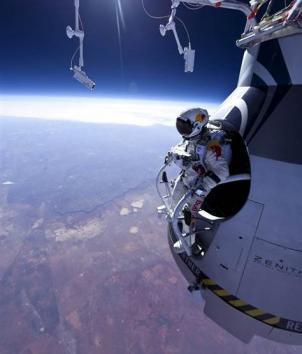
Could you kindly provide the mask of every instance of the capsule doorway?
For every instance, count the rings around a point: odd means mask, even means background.
[[[202,210],[212,216],[218,218],[230,218],[239,212],[247,201],[249,195],[251,183],[251,174],[250,159],[247,147],[244,140],[238,132],[228,132],[228,135],[231,141],[232,153],[232,159],[230,165],[230,175],[226,181],[217,185],[207,196],[202,206]]]

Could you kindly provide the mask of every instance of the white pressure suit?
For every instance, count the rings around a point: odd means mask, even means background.
[[[188,190],[197,191],[192,193],[192,197],[187,206],[191,214],[192,220],[197,216],[202,206],[205,196],[220,182],[224,181],[229,175],[229,166],[232,154],[230,144],[225,137],[225,133],[221,130],[210,130],[206,129],[206,131],[194,138],[189,140],[184,140],[170,151],[184,151],[191,158],[182,158],[181,154],[174,153],[173,160],[176,165],[182,169],[175,181],[174,187],[172,191],[172,207],[174,208],[182,197]]]

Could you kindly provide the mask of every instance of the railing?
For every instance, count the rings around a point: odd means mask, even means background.
[[[196,230],[192,231],[189,227],[189,232],[185,232],[179,227],[179,223],[183,223],[184,219],[183,211],[186,204],[188,204],[191,199],[196,192],[196,189],[190,189],[185,193],[174,207],[173,198],[173,192],[170,190],[174,181],[169,181],[166,169],[171,165],[171,161],[168,160],[162,167],[157,175],[156,184],[157,191],[163,203],[164,204],[157,209],[159,216],[164,216],[171,225],[175,236],[176,236],[177,240],[181,242],[183,248],[189,257],[192,255],[192,251],[191,247],[192,243],[192,236],[197,232],[202,230]],[[224,181],[217,184],[216,186],[219,186],[238,181],[249,181],[251,178],[250,174],[238,174],[230,176]],[[209,213],[204,213],[202,209],[198,214],[201,219],[208,222],[213,223],[213,220],[223,219],[224,218],[213,217]],[[164,185],[164,194],[161,188],[161,185]],[[206,197],[208,193],[204,192],[204,197]]]

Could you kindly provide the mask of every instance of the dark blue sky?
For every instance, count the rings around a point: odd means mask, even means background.
[[[190,32],[193,48],[197,49],[195,74],[185,74],[183,70],[183,59],[178,54],[176,45],[171,31],[164,39],[160,36],[158,28],[163,21],[153,20],[146,16],[142,9],[141,0],[121,0],[124,11],[126,27],[122,34],[124,69],[123,74],[121,69],[114,4],[113,0],[81,0],[81,14],[86,32],[85,45],[85,65],[87,74],[98,83],[94,95],[154,97],[192,99],[206,99],[213,101],[222,100],[236,85],[243,52],[235,46],[235,41],[241,34],[244,24],[244,17],[235,11],[207,8],[200,11],[191,11],[181,6],[178,14],[185,22]],[[73,0],[48,1],[44,0],[2,0],[0,8],[1,25],[0,87],[1,93],[73,94],[86,95],[90,93],[72,79],[69,69],[70,58],[79,43],[75,40],[69,41],[65,34],[66,25],[74,25],[74,9]],[[168,14],[171,0],[145,0],[146,6],[151,13],[158,16]],[[183,29],[179,24],[178,29],[183,44],[188,44]]]

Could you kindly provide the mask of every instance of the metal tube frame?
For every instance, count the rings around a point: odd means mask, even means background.
[[[188,256],[192,256],[191,242],[188,243],[187,239],[193,235],[193,233],[187,233],[180,231],[178,223],[185,218],[181,215],[184,207],[187,204],[194,194],[195,190],[193,189],[188,190],[178,202],[173,209],[171,186],[170,188],[171,182],[167,177],[166,169],[172,164],[173,160],[172,158],[168,158],[164,165],[161,168],[158,173],[156,180],[156,186],[158,194],[161,199],[163,203],[163,206],[158,208],[158,214],[166,217],[167,221],[171,223],[173,231],[177,239],[177,240],[181,241],[182,245],[186,252]],[[225,180],[217,184],[218,185],[237,181],[248,180],[252,179],[250,174],[239,174],[230,176]],[[161,183],[165,185],[165,194],[163,194],[160,187]],[[210,220],[200,214],[200,218],[208,222]],[[163,180],[163,173],[166,173],[167,179]]]
[[[212,2],[208,0],[172,0],[172,8],[174,3],[184,3],[200,5],[205,6],[209,6],[217,8],[223,8],[240,11],[241,12],[246,16],[247,20],[244,32],[245,34],[249,29],[257,24],[255,17],[253,17],[253,12],[251,8],[246,4],[236,0],[232,0],[218,1]]]

